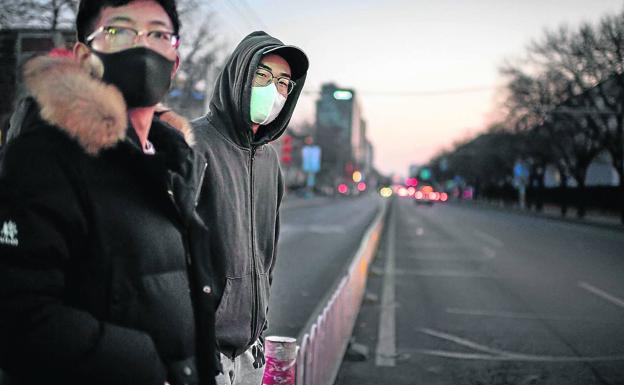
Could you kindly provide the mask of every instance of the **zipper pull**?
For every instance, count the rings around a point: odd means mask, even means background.
[[[254,345],[252,347],[252,355],[254,358],[253,366],[255,369],[259,369],[265,365],[265,360],[264,347],[259,338]]]

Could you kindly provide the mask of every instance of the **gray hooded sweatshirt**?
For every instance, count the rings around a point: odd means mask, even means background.
[[[208,164],[197,208],[198,213],[210,230],[210,256],[206,256],[215,266],[218,295],[220,299],[216,315],[216,335],[220,351],[230,357],[238,356],[252,345],[261,335],[266,326],[272,272],[275,265],[279,227],[279,209],[283,194],[283,182],[277,153],[270,143],[278,138],[285,130],[291,117],[305,80],[307,68],[290,68],[296,85],[277,118],[266,126],[260,126],[255,136],[251,131],[250,106],[251,87],[257,67],[266,51],[285,46],[282,42],[263,32],[254,32],[243,39],[231,55],[217,81],[207,115],[192,122],[199,151],[204,155]]]

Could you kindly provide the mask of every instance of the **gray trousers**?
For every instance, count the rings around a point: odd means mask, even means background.
[[[261,385],[264,371],[264,366],[257,369],[253,367],[254,359],[252,352],[253,346],[233,360],[222,354],[220,355],[223,372],[216,377],[216,381],[217,385]]]

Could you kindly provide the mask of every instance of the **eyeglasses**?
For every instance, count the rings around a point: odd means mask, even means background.
[[[163,52],[177,49],[179,45],[180,41],[179,35],[174,34],[173,32],[156,30],[140,32],[132,28],[116,26],[102,26],[92,33],[86,38],[86,42],[89,43],[96,39],[101,39],[109,46],[112,51],[116,51],[125,49],[134,45],[139,37],[145,35],[148,44],[156,50]]]
[[[275,77],[269,70],[262,68],[258,68],[255,73],[254,84],[263,87],[269,85],[273,81],[274,81],[279,92],[286,95],[290,94],[293,90],[297,83],[285,76]]]

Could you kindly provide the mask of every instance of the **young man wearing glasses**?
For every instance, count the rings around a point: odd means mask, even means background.
[[[299,48],[287,45],[263,32],[254,32],[243,39],[231,55],[217,80],[207,115],[193,122],[198,149],[206,157],[208,168],[200,196],[198,212],[210,229],[210,255],[219,274],[217,293],[220,299],[216,316],[216,332],[224,373],[217,378],[217,384],[261,384],[264,360],[261,336],[266,327],[270,287],[275,260],[279,228],[279,208],[283,193],[283,184],[277,153],[270,143],[278,138],[286,129],[305,81],[308,65],[308,58]]]
[[[189,147],[193,141],[189,124],[170,112],[156,117],[156,106],[165,95],[178,65],[179,22],[174,0],[82,0],[76,20],[78,40],[73,59],[40,57],[26,63],[23,76],[31,97],[22,106],[23,114],[12,122],[13,137],[0,153],[0,366],[19,384],[55,384],[150,385],[213,384],[218,364],[214,336],[214,304],[210,276],[197,273],[210,270],[206,246],[207,230],[194,211],[206,162]]]

